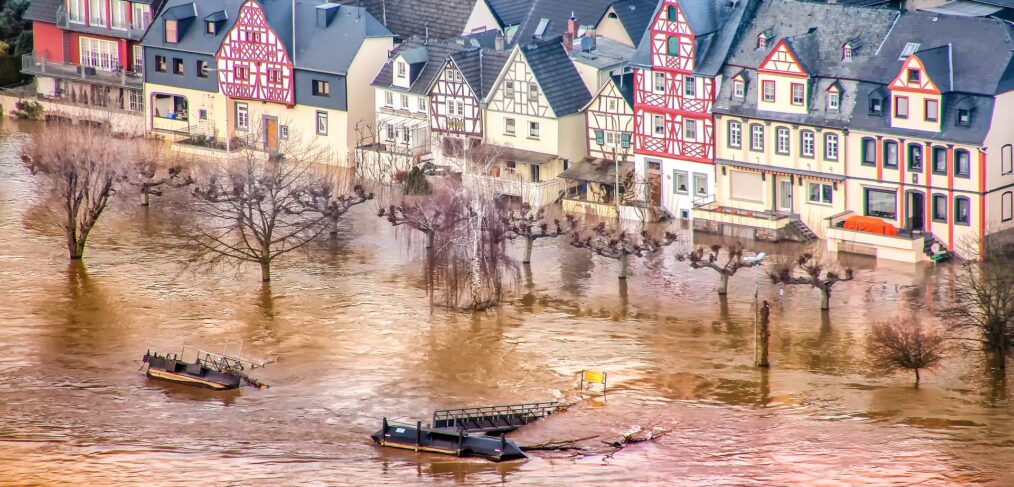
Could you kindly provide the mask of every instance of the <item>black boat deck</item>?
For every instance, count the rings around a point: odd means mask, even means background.
[[[432,425],[433,431],[455,431],[461,429],[467,432],[501,433],[511,431],[532,422],[545,417],[553,413],[559,408],[559,404],[555,402],[520,404],[441,410],[434,411]]]
[[[460,456],[477,456],[496,461],[513,460],[527,457],[515,443],[503,437],[495,437],[483,435],[470,435],[461,429],[435,429],[423,428],[420,421],[414,425],[389,422],[384,418],[381,430],[370,437],[381,446]]]

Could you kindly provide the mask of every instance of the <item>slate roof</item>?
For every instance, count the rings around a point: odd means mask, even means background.
[[[485,1],[494,15],[500,22],[502,27],[519,24],[524,20],[531,8],[533,0],[479,0]]]
[[[719,73],[727,59],[734,44],[741,38],[747,23],[760,4],[760,0],[741,0],[733,4],[727,0],[681,0],[679,5],[695,34],[695,44],[696,60],[694,72],[700,75],[712,77]],[[651,68],[651,45],[650,30],[645,30],[632,61],[633,65],[647,68]],[[662,6],[661,2],[650,18],[654,18]]]
[[[618,0],[613,3],[612,7],[616,14],[618,19],[622,25],[632,41],[636,42],[641,38],[651,23],[658,2],[654,0]],[[598,23],[600,23],[608,11],[603,13],[603,17],[600,17]]]
[[[509,57],[509,52],[486,49],[472,49],[465,51],[453,52],[450,57],[461,72],[467,83],[480,100],[488,95]]]
[[[477,0],[356,0],[356,2],[347,2],[351,5],[357,3],[368,10],[375,18],[402,39],[407,39],[414,36],[426,37],[427,33],[430,39],[446,39],[462,34],[469,17]]]
[[[467,48],[452,40],[444,41],[431,40],[427,42],[423,37],[414,37],[407,40],[394,51],[379,73],[370,85],[401,92],[424,95],[428,93],[433,82],[439,75],[447,57],[453,52],[462,51]],[[419,72],[408,89],[393,85],[393,62],[400,54],[408,54],[414,56],[418,54],[425,55],[425,64]]]
[[[56,24],[57,20],[57,9],[65,3],[61,0],[32,0],[24,14],[24,19],[42,22]]]
[[[857,99],[850,124],[850,129],[879,133],[895,134],[899,136],[979,145],[983,142],[990,129],[995,102],[993,96],[973,95],[954,93],[943,95],[940,108],[941,114],[941,132],[932,132],[895,128],[890,127],[890,100],[885,98],[886,92],[882,85],[875,83],[859,83]],[[882,98],[884,110],[882,115],[874,115],[869,112],[869,99],[874,96]],[[968,126],[956,125],[957,108],[970,109],[971,121]]]
[[[540,23],[544,19],[549,21],[541,39],[549,39],[553,37],[560,36],[566,31],[568,21],[573,12],[579,25],[589,26],[594,24],[606,11],[613,0],[530,0],[530,8],[514,36],[508,41],[512,44],[526,43],[538,39],[534,37]]]
[[[578,112],[589,102],[592,96],[585,86],[562,44],[560,36],[547,40],[525,44],[520,47],[520,52],[525,58],[533,74],[555,114],[558,118]]]
[[[620,75],[612,75],[611,78],[616,87],[618,92],[622,95],[628,105],[632,108],[634,105],[634,74],[631,72]]]
[[[168,0],[161,11],[156,16],[141,43],[144,46],[210,55],[216,54],[219,47],[226,34],[234,23],[243,0]],[[195,19],[201,19],[216,12],[224,11],[227,17],[222,26],[214,35],[207,35],[201,22],[194,22],[179,32],[179,43],[165,43],[164,21],[165,15],[179,16],[188,11],[196,12]]]
[[[601,36],[597,36],[595,49],[587,51],[582,50],[581,47],[583,40],[590,40],[586,37],[581,37],[574,40],[573,44],[573,48],[571,56],[574,62],[591,66],[599,70],[611,68],[620,65],[624,65],[628,64],[634,53],[634,48],[615,40]]]

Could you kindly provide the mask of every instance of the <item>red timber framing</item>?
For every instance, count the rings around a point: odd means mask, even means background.
[[[293,84],[293,68],[291,60],[283,43],[269,25],[263,10],[255,0],[247,0],[240,9],[237,20],[226,36],[216,55],[220,88],[223,93],[230,98],[280,103],[291,107],[294,103]]]
[[[695,37],[676,0],[664,0],[649,28],[651,32],[651,69],[635,69],[635,102],[634,135],[635,153],[705,163],[714,163],[714,120],[711,112],[715,99],[715,79],[708,77],[693,77],[695,61]],[[687,118],[696,122],[696,140],[686,140],[683,133]],[[662,135],[655,135],[655,116],[663,116],[664,128]],[[694,81],[694,87],[687,87],[686,81]]]
[[[448,59],[434,84],[430,94],[431,129],[433,132],[459,136],[467,136],[481,138],[483,134],[480,106],[477,97],[465,80],[457,66],[452,59]]]

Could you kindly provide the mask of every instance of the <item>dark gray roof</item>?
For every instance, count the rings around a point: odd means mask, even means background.
[[[24,14],[24,19],[54,24],[57,22],[57,9],[65,3],[61,0],[32,0]]]
[[[537,40],[534,36],[543,20],[547,21],[545,29],[541,38],[546,39],[562,35],[567,30],[567,23],[573,12],[579,25],[592,25],[600,19],[613,0],[530,0],[530,8],[514,37],[508,41],[512,44],[525,43]]]
[[[632,41],[637,42],[643,35],[651,23],[658,2],[654,0],[619,0],[612,3],[612,8],[615,12],[620,22]]]
[[[415,36],[428,36],[432,39],[443,39],[457,36],[463,33],[465,26],[477,0],[356,0],[355,2],[349,1],[349,5],[358,4],[365,8],[379,21],[398,36],[404,39]]]
[[[916,137],[929,140],[982,145],[990,129],[995,101],[992,96],[972,95],[953,93],[943,95],[941,105],[941,132],[932,132],[895,128],[890,127],[890,102],[885,98],[886,92],[882,85],[873,83],[859,83],[857,100],[850,124],[851,129],[856,130],[892,134],[902,137]],[[872,96],[881,98],[884,110],[881,115],[870,114],[869,101]],[[957,125],[956,120],[959,108],[970,111],[971,119],[968,126]]]
[[[888,84],[899,72],[903,62],[898,58],[908,43],[918,43],[922,52],[917,54],[924,62],[923,53],[927,55],[938,74],[929,73],[931,77],[943,91],[948,83],[935,77],[946,76],[943,66],[946,62],[946,50],[933,50],[950,44],[950,72],[953,76],[952,90],[960,92],[991,95],[999,92],[1010,83],[1014,28],[998,20],[986,18],[944,15],[925,12],[909,12],[901,17],[882,44],[874,62],[867,63],[862,75],[865,80]]]
[[[534,76],[544,93],[547,100],[557,117],[562,117],[580,111],[590,100],[592,95],[588,91],[562,44],[561,38],[557,37],[552,39],[525,44],[520,47],[520,51],[525,58]]]
[[[469,49],[471,50],[454,52],[450,56],[469,86],[479,99],[485,98],[491,89],[509,57],[509,52],[486,49]]]
[[[492,12],[497,18],[503,27],[519,24],[523,21],[531,8],[533,0],[482,0],[486,2]]]
[[[838,128],[848,128],[851,115],[858,102],[857,90],[858,82],[831,78],[818,78],[811,84],[810,97],[807,101],[808,110],[807,114],[797,114],[759,110],[757,106],[758,94],[760,87],[755,78],[744,72],[746,86],[745,97],[741,99],[733,97],[733,82],[722,83],[713,111],[716,113],[815,126]],[[827,105],[828,89],[832,86],[837,86],[839,90],[839,102],[840,106],[838,110],[828,110]],[[738,74],[740,68],[726,67],[724,76],[730,79]]]
[[[192,0],[168,0],[162,10],[155,18],[143,39],[141,45],[148,47],[154,47],[210,55],[216,54],[219,47],[226,34],[236,20],[238,12],[244,0],[201,0],[196,2]],[[214,35],[207,35],[202,25],[194,21],[189,25],[185,25],[179,33],[179,43],[165,43],[164,19],[168,11],[174,18],[188,11],[193,12],[196,8],[196,17],[200,19],[217,12],[224,11],[227,17],[222,26]]]
[[[735,3],[724,0],[682,0],[679,5],[687,17],[695,36],[695,48],[696,58],[694,73],[706,76],[715,76],[722,68],[728,57],[733,46],[740,38],[749,20],[760,4],[760,0],[741,0]],[[636,66],[651,68],[651,54],[650,30],[646,30],[640,40],[632,64]],[[658,14],[657,9],[651,18]]]
[[[621,94],[628,105],[633,109],[634,103],[634,74],[631,72],[620,75],[611,75],[612,80],[620,94]]]
[[[296,47],[293,60],[295,68],[337,74],[346,74],[365,40],[370,38],[390,37],[394,35],[377,20],[365,9],[349,4],[340,5],[337,13],[325,29],[316,26],[316,8],[320,3],[315,0],[296,0],[296,6],[298,13],[296,20]],[[270,0],[285,4],[288,0]],[[277,24],[272,20],[273,27]]]
[[[453,52],[465,50],[467,48],[452,40],[444,41],[431,40],[427,42],[423,37],[413,37],[401,44],[392,54],[372,83],[372,86],[421,95],[428,95],[432,82],[437,78],[449,55]],[[414,57],[421,55],[425,56],[425,63],[407,90],[393,84],[393,61],[401,55],[407,55]]]

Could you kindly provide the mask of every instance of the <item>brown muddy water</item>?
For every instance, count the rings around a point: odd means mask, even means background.
[[[927,485],[1014,484],[1014,405],[1009,397],[1011,381],[989,379],[978,356],[954,355],[916,391],[908,375],[886,376],[868,370],[862,346],[869,324],[909,310],[932,322],[929,307],[944,297],[947,269],[857,259],[858,279],[835,288],[830,315],[822,318],[814,290],[798,287],[781,290],[759,279],[761,298],[773,302],[770,372],[752,369],[752,294],[759,272],[751,268],[734,277],[726,306],[715,296],[716,276],[675,262],[671,253],[635,264],[625,291],[617,284],[615,263],[569,247],[564,241],[540,241],[515,297],[498,311],[475,316],[430,308],[423,287],[419,246],[409,248],[371,206],[358,208],[335,249],[321,247],[279,262],[270,290],[261,290],[257,269],[192,271],[183,260],[174,227],[187,213],[164,198],[145,211],[131,198],[121,200],[105,215],[90,239],[84,268],[68,266],[60,234],[44,223],[37,187],[16,155],[32,129],[4,122],[0,157],[0,485],[400,485],[425,483],[472,485]],[[621,433],[648,423],[672,430],[655,442],[633,445],[613,455],[534,454],[530,461],[501,464],[377,448],[369,439],[384,416],[426,420],[433,409],[560,399],[580,403],[513,436],[521,443]],[[152,382],[136,370],[145,349],[174,350],[182,343],[217,349],[228,339],[243,339],[247,353],[280,360],[257,375],[272,388],[218,393]],[[586,367],[609,372],[609,395],[579,396],[575,374]]]

